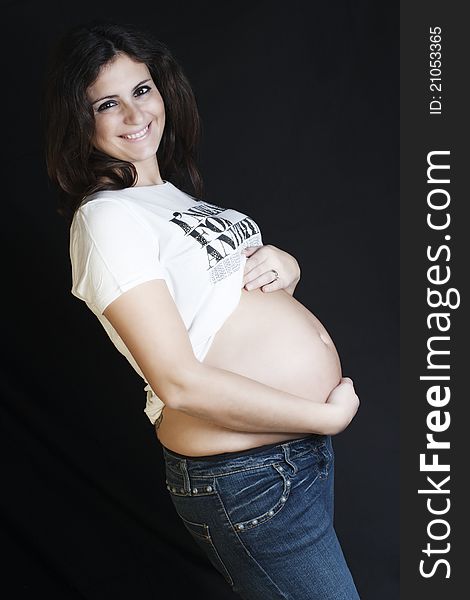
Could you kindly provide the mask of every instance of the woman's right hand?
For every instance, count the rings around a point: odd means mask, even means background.
[[[359,407],[359,398],[355,392],[352,379],[348,377],[343,377],[340,382],[331,392],[327,399],[326,404],[337,407],[338,411],[338,421],[335,428],[335,433],[339,433],[347,427],[355,415]]]

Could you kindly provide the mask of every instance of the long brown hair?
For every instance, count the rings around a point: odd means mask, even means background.
[[[131,162],[115,159],[94,148],[91,142],[95,127],[93,111],[86,94],[88,87],[96,80],[102,67],[120,53],[125,53],[133,59],[146,64],[165,104],[165,127],[157,153],[160,174],[164,179],[189,180],[196,196],[201,196],[203,188],[202,179],[196,164],[196,155],[201,129],[201,123],[194,94],[186,76],[168,48],[149,33],[138,29],[131,25],[121,25],[107,22],[93,21],[72,28],[62,36],[51,53],[43,86],[43,114],[45,129],[45,149],[47,174],[57,188],[59,199],[58,213],[70,221],[82,199],[96,191],[121,189],[133,186],[137,179],[136,169]]]

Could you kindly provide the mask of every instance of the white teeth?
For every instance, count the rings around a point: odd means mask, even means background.
[[[146,134],[148,130],[148,126],[146,126],[143,130],[137,133],[128,135],[124,135],[121,137],[128,139],[137,139],[142,137]]]

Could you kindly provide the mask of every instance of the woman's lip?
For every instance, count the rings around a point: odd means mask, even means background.
[[[147,138],[150,132],[151,125],[151,121],[146,127],[147,127],[147,131],[146,132],[143,136],[136,138],[130,138],[123,136],[119,136],[123,139],[129,142],[137,142]]]

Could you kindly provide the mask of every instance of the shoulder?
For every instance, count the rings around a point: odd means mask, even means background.
[[[99,235],[106,231],[110,231],[124,229],[130,224],[134,225],[138,222],[144,226],[138,214],[139,213],[138,206],[132,206],[132,203],[117,191],[102,191],[87,197],[77,209],[71,223],[71,232],[78,230],[84,230]]]
[[[94,257],[97,261],[95,267],[101,269],[101,263],[105,264],[108,270],[116,276],[128,267],[129,271],[139,266],[143,269],[145,264],[156,261],[159,246],[158,239],[145,220],[135,217],[124,202],[110,195],[103,198],[97,198],[78,209],[70,230],[70,254],[72,262],[89,261]]]

